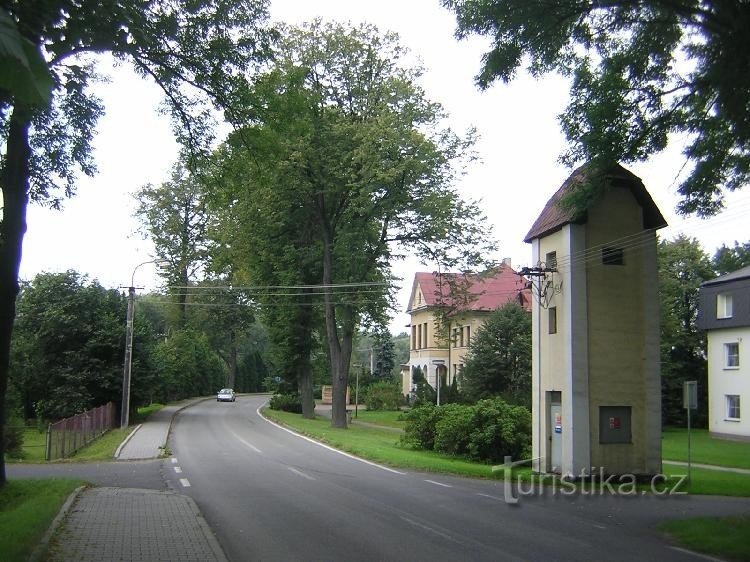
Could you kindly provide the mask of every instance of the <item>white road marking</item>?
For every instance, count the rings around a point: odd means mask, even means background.
[[[451,488],[454,486],[446,484],[438,482],[433,480],[425,479],[424,481],[435,485],[447,488]]]
[[[405,475],[406,473],[366,460],[340,450],[334,448],[319,442],[313,439],[300,434],[279,424],[276,423],[269,419],[264,417],[260,412],[261,407],[265,404],[263,404],[257,408],[256,412],[260,418],[280,429],[316,445],[338,454],[342,455],[349,458],[369,465],[394,474]]]
[[[604,530],[607,528],[605,526],[596,524],[592,524],[593,526],[593,527]]]
[[[487,494],[481,493],[477,493],[476,495],[487,498],[499,501],[501,501],[505,502],[506,501],[502,498],[495,496]]]
[[[316,479],[303,472],[291,467],[286,467],[292,472],[309,480],[313,481]]]
[[[674,546],[670,546],[671,549],[684,554],[690,555],[694,557],[715,562],[721,562],[721,559],[720,559],[699,553],[686,549]]]
[[[247,441],[235,433],[231,432],[234,437],[241,442],[246,446],[254,451],[259,454],[262,454],[262,451],[251,443]]]
[[[177,466],[176,466],[172,468],[174,468],[175,473],[180,474],[183,472],[181,467]]]
[[[177,464],[178,463],[178,459],[176,457],[172,457],[171,459],[171,463],[173,464]]]
[[[191,485],[188,479],[186,478],[181,478],[179,481],[183,487],[191,487]]]
[[[455,539],[449,535],[443,532],[432,527],[416,521],[404,516],[398,516],[403,520],[414,526],[424,530],[428,532],[432,533],[457,544],[462,544],[461,542]]]

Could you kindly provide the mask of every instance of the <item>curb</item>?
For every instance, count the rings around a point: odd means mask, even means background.
[[[190,506],[191,510],[194,512],[196,520],[201,528],[206,539],[215,555],[218,562],[229,562],[218,540],[200,511],[194,499],[188,495],[182,494],[178,494],[185,498]]]
[[[138,424],[128,435],[118,447],[114,453],[113,458],[118,459],[123,448],[124,448],[141,426],[143,424]]]
[[[39,562],[46,558],[47,551],[52,537],[61,525],[71,507],[80,494],[88,486],[80,486],[73,491],[67,498],[40,541],[32,552],[29,558],[29,562]]]

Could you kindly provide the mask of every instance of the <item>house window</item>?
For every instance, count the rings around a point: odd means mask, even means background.
[[[606,247],[602,249],[602,265],[624,265],[623,248],[606,248]]]
[[[453,328],[453,335],[452,340],[453,348],[455,348],[458,346],[459,334],[459,329],[457,328]]]
[[[412,342],[411,349],[413,350],[417,349],[417,327],[416,325],[412,325]]]
[[[554,251],[546,254],[545,263],[547,269],[557,270],[557,261],[556,252]]]
[[[466,331],[465,343],[467,347],[470,346],[471,332],[471,326],[467,326],[465,327]]]
[[[423,347],[426,348],[428,347],[428,323],[424,323],[423,326],[424,335],[423,340]]]
[[[549,307],[548,310],[548,334],[557,334],[557,318],[556,307]]]
[[[739,347],[739,342],[733,342],[724,344],[725,358],[725,368],[740,368]]]
[[[464,347],[464,330],[463,326],[460,327],[459,342],[459,347]]]
[[[721,319],[730,318],[733,316],[733,299],[731,294],[717,294],[717,319]]]
[[[726,400],[727,412],[726,410],[727,419],[736,420],[740,419],[740,395],[726,395]]]

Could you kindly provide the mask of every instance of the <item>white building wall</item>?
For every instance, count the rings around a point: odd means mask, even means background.
[[[707,335],[709,386],[709,429],[711,433],[730,436],[750,437],[750,327],[712,330],[708,331]],[[725,349],[726,343],[739,343],[739,368],[727,367]],[[740,395],[740,420],[735,420],[727,418],[727,395]]]

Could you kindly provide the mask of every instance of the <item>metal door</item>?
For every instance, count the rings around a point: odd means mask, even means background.
[[[550,442],[550,458],[548,470],[551,472],[561,473],[562,447],[562,408],[560,403],[550,404],[550,424],[549,428]]]

